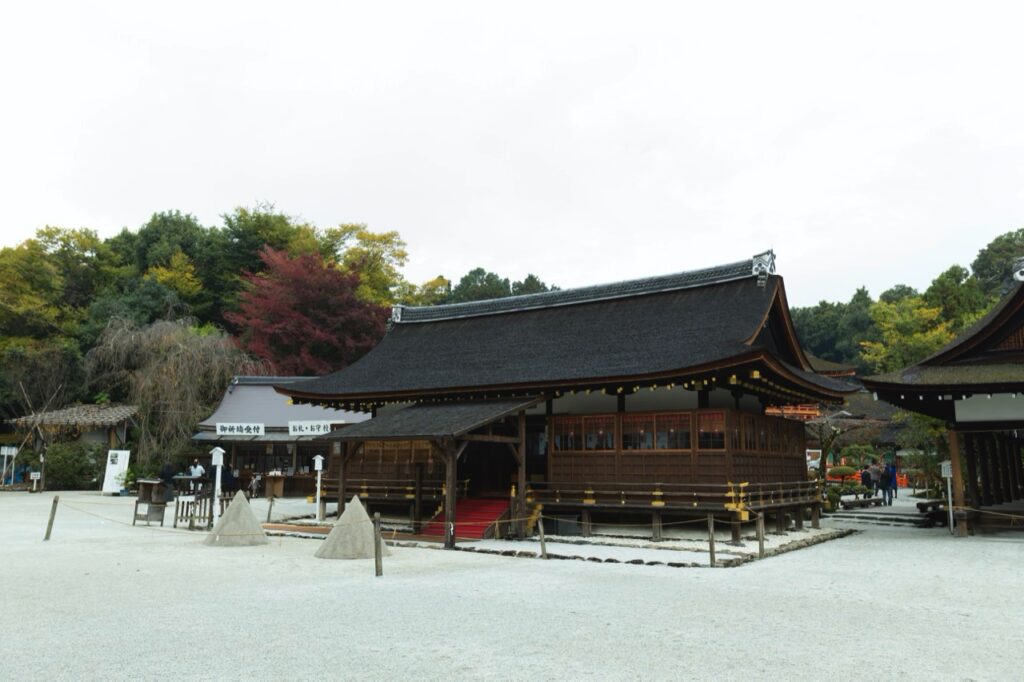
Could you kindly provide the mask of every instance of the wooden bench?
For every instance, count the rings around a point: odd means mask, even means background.
[[[845,499],[841,500],[840,504],[843,509],[861,508],[866,507],[883,505],[884,501],[884,497],[864,497],[866,498],[852,499]]]
[[[929,512],[945,508],[946,502],[944,499],[934,499],[932,500],[920,501],[915,504],[920,513],[926,514]]]

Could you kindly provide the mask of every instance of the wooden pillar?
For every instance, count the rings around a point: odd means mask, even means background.
[[[968,480],[967,481],[967,492],[970,498],[972,505],[976,507],[980,505],[980,494],[978,482],[978,442],[977,435],[972,433],[964,434],[964,441]]]
[[[652,512],[652,539],[655,541],[662,541],[662,515],[659,509]]]
[[[794,514],[795,528],[798,530],[803,530],[804,520],[804,507],[799,506],[794,509]]]
[[[960,452],[959,433],[951,429],[949,440],[949,450],[952,473],[952,489],[954,509],[963,509],[965,505],[964,485],[961,462]],[[968,537],[968,523],[965,515],[961,515],[965,517],[958,520],[956,530],[958,537]]]
[[[457,458],[455,449],[449,446],[442,450],[446,468],[445,525],[445,547],[450,549],[455,547],[456,542],[454,525],[456,518],[457,465]]]
[[[990,434],[991,452],[990,458],[992,473],[992,486],[993,500],[995,504],[1001,504],[1006,501],[1004,497],[1003,468],[1001,458],[1001,451],[999,435],[995,433]]]
[[[731,536],[731,541],[734,543],[741,543],[741,527],[740,512],[732,512],[730,524]]]
[[[414,477],[413,528],[414,533],[419,531],[422,518],[422,494],[423,464],[418,462],[414,466]]]
[[[990,461],[991,449],[989,434],[978,434],[976,437],[979,447],[980,481],[981,485],[981,496],[978,506],[990,506],[993,502],[992,489],[991,485],[992,481]]]
[[[821,504],[822,503],[818,502],[811,507],[811,523],[813,529],[820,529],[820,512]]]
[[[350,448],[354,447],[354,444],[342,443],[339,457],[338,468],[338,516],[340,519],[345,507],[345,492],[347,480],[347,468],[349,452]]]
[[[786,530],[786,515],[784,510],[779,509],[775,512],[776,528],[776,533],[781,534],[785,534]]]
[[[1020,497],[1024,497],[1024,459],[1022,459],[1022,445],[1020,439],[1015,438],[1013,441],[1013,445],[1011,451],[1013,464],[1017,471],[1017,476],[1019,484]]]
[[[1015,500],[1016,496],[1014,490],[1013,472],[1011,468],[1009,437],[1006,433],[999,434],[1000,452],[1000,460],[1003,484],[1004,496],[1004,501],[1009,503]]]
[[[584,537],[590,537],[592,533],[591,514],[589,509],[583,509],[581,512],[581,532]]]
[[[517,536],[521,538],[525,537],[526,495],[526,420],[525,411],[519,411],[518,416],[518,426],[517,465],[517,494],[516,505],[518,509],[517,514],[518,520],[515,525]]]
[[[555,455],[554,444],[555,440],[555,436],[553,424],[553,400],[549,398],[545,403],[545,412],[546,422],[545,427],[547,431],[546,460],[546,480],[550,481],[554,480],[552,473],[553,462]]]
[[[1017,469],[1013,462],[1015,443],[1015,439],[1009,435],[1004,435],[1004,457],[1008,474],[1009,484],[1009,500],[1014,501],[1020,499],[1020,488]]]

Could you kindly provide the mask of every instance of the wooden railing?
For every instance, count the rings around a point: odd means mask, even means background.
[[[549,505],[633,509],[662,509],[676,511],[741,511],[816,504],[821,500],[816,481],[789,481],[780,483],[671,484],[601,483],[557,482],[535,483],[527,490],[527,500]]]
[[[416,485],[410,485],[408,479],[348,479],[346,483],[346,499],[352,495],[357,495],[362,499],[367,499],[379,502],[386,501],[400,502],[404,501],[411,502],[416,499]],[[445,487],[442,483],[430,482],[421,484],[419,488],[421,500],[444,500]],[[336,498],[338,491],[337,479],[332,480],[328,479],[322,482],[322,497]],[[467,494],[469,479],[460,481],[456,492],[458,496],[463,497]]]

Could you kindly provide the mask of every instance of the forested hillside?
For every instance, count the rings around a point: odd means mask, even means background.
[[[923,292],[903,284],[895,283],[875,300],[865,288],[858,289],[847,302],[820,301],[816,306],[792,309],[793,319],[801,340],[807,350],[824,359],[856,366],[860,375],[892,371],[914,363],[936,351],[984,315],[1011,285],[1014,261],[1024,256],[1024,228],[999,236],[979,251],[969,268],[955,263],[939,274]]]
[[[79,402],[128,402],[141,406],[135,442],[164,456],[186,447],[189,429],[212,409],[234,373],[318,374],[338,370],[357,359],[382,338],[391,304],[429,305],[544,291],[550,287],[532,274],[516,282],[476,267],[454,284],[442,275],[422,284],[409,283],[400,272],[407,259],[406,245],[396,231],[374,232],[359,223],[322,228],[295,219],[266,204],[225,213],[219,226],[203,226],[194,216],[176,211],[156,213],[141,227],[101,240],[93,230],[46,227],[18,246],[0,249],[0,419]]]

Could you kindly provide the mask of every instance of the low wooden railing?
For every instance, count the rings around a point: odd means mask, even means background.
[[[557,482],[533,483],[527,491],[527,500],[549,505],[634,509],[663,509],[677,511],[742,511],[817,504],[820,500],[820,492],[815,481],[791,481],[778,483],[672,484],[602,483]]]
[[[351,479],[346,481],[346,497],[357,495],[362,499],[369,499],[377,501],[413,501],[416,496],[416,486],[410,484],[408,479]],[[445,487],[442,483],[430,482],[420,484],[420,491],[421,499],[425,500],[444,499]],[[322,496],[336,498],[338,491],[337,479],[332,480],[327,479],[322,482]],[[458,482],[457,495],[463,497],[467,494],[469,479]]]

